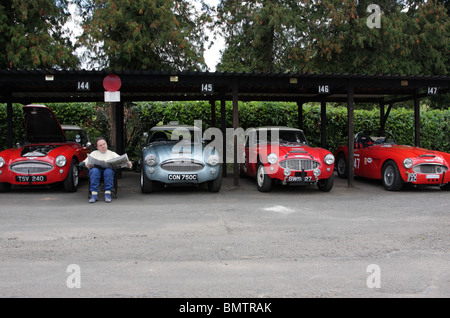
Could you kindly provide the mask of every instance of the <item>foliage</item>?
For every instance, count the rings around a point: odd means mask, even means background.
[[[194,124],[194,120],[202,120],[202,128],[206,129],[211,126],[211,105],[205,102],[149,103],[136,103],[132,108],[141,123],[142,133],[138,134],[138,142],[142,134],[158,123],[168,123],[174,120],[178,120],[180,124]],[[294,127],[298,127],[297,103],[246,102],[239,102],[239,127],[245,129],[262,126],[278,125]],[[450,152],[450,109],[421,111],[421,146],[426,148]],[[392,132],[397,138],[398,143],[414,145],[414,111],[401,107],[391,109],[389,118],[386,124],[386,130]],[[340,145],[347,143],[347,107],[327,107],[327,142],[329,150],[334,150]],[[312,104],[306,104],[303,108],[303,128],[311,145],[321,147],[321,122],[320,105]],[[354,116],[354,127],[355,133],[362,130],[377,131],[380,125],[379,112],[377,108],[370,110],[356,108]],[[233,127],[232,120],[232,102],[226,102],[226,127]],[[217,102],[216,107],[216,126],[221,128],[220,107]],[[136,141],[133,145],[140,145]]]
[[[416,74],[435,75],[443,75],[448,74],[449,70],[448,62],[450,22],[446,8],[437,1],[404,1],[382,0],[376,2],[381,9],[380,22],[380,27],[369,28],[366,22],[372,18],[366,9],[373,2],[369,0],[356,2],[351,0],[322,0],[317,7],[319,15],[323,17],[314,34],[314,39],[313,43],[316,54],[313,68],[322,72],[337,73],[396,74],[412,75]]]
[[[109,67],[116,70],[198,70],[205,66],[203,55],[205,36],[202,26],[209,18],[208,14],[193,13],[194,9],[191,2],[184,0],[175,1],[169,0],[143,0],[139,1],[121,0],[75,0],[81,10],[83,34],[79,38],[80,44],[90,49],[85,52],[86,56],[93,66],[104,68]]]
[[[142,102],[131,105],[126,111],[126,151],[131,158],[138,158],[143,139],[143,134],[152,127],[159,124],[167,124],[171,121],[177,121],[181,124],[193,125],[195,120],[201,120],[203,131],[212,126],[211,117],[211,105],[207,102]],[[109,109],[107,104],[84,103],[59,104],[47,104],[55,113],[61,123],[79,125],[85,128],[90,136],[91,142],[99,135],[109,139]],[[254,127],[276,125],[298,127],[297,103],[247,102],[239,102],[239,126],[245,130]],[[421,146],[428,149],[450,152],[450,108],[445,110],[430,110],[421,112]],[[392,132],[397,139],[397,143],[414,145],[414,111],[400,107],[391,109],[389,118],[386,124],[386,130]],[[333,152],[339,145],[347,144],[347,107],[327,107],[327,138],[328,148]],[[303,129],[311,146],[321,147],[321,122],[320,105],[306,103],[303,107]],[[371,110],[356,108],[354,114],[354,131],[377,131],[379,127],[379,110],[375,108]],[[14,143],[23,141],[23,114],[20,105],[13,104],[13,125]],[[6,131],[6,105],[0,105],[0,131]],[[232,127],[232,102],[226,102],[226,127]],[[221,129],[220,106],[217,102],[215,106],[216,116],[216,126]],[[0,149],[6,148],[6,134],[1,134],[0,139]]]
[[[13,139],[14,143],[23,142],[25,136],[24,129],[24,119],[22,110],[22,106],[18,104],[12,104],[12,113],[13,135]],[[7,109],[6,104],[0,104],[0,131],[2,132],[0,135],[0,151],[6,149],[7,141]]]
[[[302,2],[290,0],[285,1],[277,0],[260,1],[254,0],[243,2],[235,0],[225,0],[220,2],[217,9],[217,17],[215,24],[218,32],[224,37],[226,44],[221,61],[217,67],[218,71],[259,72],[282,72],[286,71],[299,72],[308,70],[308,57],[312,54],[308,50],[309,35],[311,31],[311,0]]]
[[[62,28],[69,16],[67,0],[2,0],[0,7],[0,58],[1,68],[10,68],[57,69],[68,69],[77,67],[78,59],[74,53],[75,48],[69,38],[69,31]]]
[[[219,4],[216,24],[222,27],[222,31],[218,31],[224,36],[226,44],[221,61],[217,67],[219,71],[255,72],[298,72],[388,74],[407,74],[444,75],[449,73],[449,40],[450,24],[448,10],[441,1],[415,1],[381,0],[376,2],[381,10],[380,15],[375,11],[375,16],[380,18],[380,27],[369,28],[368,19],[372,22],[371,12],[366,12],[372,0],[355,1],[351,0],[292,1],[288,0],[257,0],[247,1],[243,4],[236,0],[224,0]]]

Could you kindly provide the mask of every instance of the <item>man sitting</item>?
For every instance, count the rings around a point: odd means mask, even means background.
[[[98,191],[101,179],[103,176],[104,182],[105,202],[110,203],[111,201],[111,192],[114,186],[114,170],[110,168],[104,168],[92,165],[89,162],[87,157],[84,161],[85,165],[89,170],[91,198],[89,199],[89,203],[95,203],[98,199]],[[98,137],[96,141],[97,150],[93,151],[90,156],[98,160],[106,161],[120,156],[118,154],[108,149],[107,141],[102,137]],[[128,166],[130,169],[132,165],[130,161],[128,161]]]

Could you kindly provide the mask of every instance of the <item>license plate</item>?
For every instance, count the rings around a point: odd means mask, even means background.
[[[47,176],[36,175],[32,175],[32,176],[15,176],[16,182],[32,182],[30,183],[37,182],[43,182],[47,181]]]
[[[197,175],[195,174],[169,174],[168,176],[168,180],[175,181],[197,181]]]
[[[288,181],[293,182],[301,182],[303,181],[308,182],[312,181],[312,177],[303,177],[305,178],[294,176],[290,176],[289,178],[288,176]]]

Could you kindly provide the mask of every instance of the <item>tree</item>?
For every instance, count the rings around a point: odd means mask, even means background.
[[[63,27],[69,16],[67,0],[2,0],[0,7],[0,61],[3,68],[16,68],[49,69],[53,68],[60,69],[66,69],[75,68],[78,63],[78,59],[74,53],[75,48],[70,39],[70,32]]]
[[[185,0],[141,0],[137,1],[129,0],[76,0],[82,14],[83,20],[82,24],[83,32],[79,39],[81,45],[87,48],[83,57],[89,60],[91,65],[106,68],[136,70],[200,70],[206,67],[203,56],[205,38],[203,26],[210,18],[206,10],[202,14],[196,11],[192,3]]]
[[[226,46],[220,63],[216,69],[224,71],[267,72],[363,73],[370,74],[407,74],[444,75],[449,73],[449,45],[450,21],[448,15],[448,1],[390,0],[359,0],[310,0],[302,1],[280,0],[253,0],[242,2],[235,0],[222,0],[218,7],[217,22],[223,29],[222,34],[225,38]],[[379,28],[370,23],[372,18],[380,19]],[[380,11],[372,11],[374,1]]]
[[[374,11],[368,13],[367,9],[372,1],[366,0],[356,2],[352,0],[322,0],[317,6],[317,13],[323,17],[313,35],[313,49],[316,53],[314,61],[314,68],[323,72],[365,73],[369,74],[444,75],[449,73],[448,62],[450,22],[445,6],[436,1],[403,1],[381,0],[377,1],[380,11],[380,15]],[[371,13],[379,16],[381,21],[379,27],[370,27],[368,21],[371,17]]]
[[[216,26],[220,34],[225,38],[226,46],[221,61],[216,68],[221,71],[259,72],[308,71],[310,53],[307,45],[309,41],[308,36],[311,26],[310,19],[310,9],[311,1],[273,0],[260,1],[254,0],[243,2],[236,0],[224,0],[218,5]]]

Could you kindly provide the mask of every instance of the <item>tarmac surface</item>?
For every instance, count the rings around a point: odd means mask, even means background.
[[[450,297],[450,192],[435,187],[408,188],[398,192],[386,192],[379,181],[356,179],[354,188],[349,188],[346,181],[336,177],[333,189],[328,193],[320,192],[316,186],[298,187],[275,186],[269,194],[257,191],[254,179],[240,179],[240,187],[234,187],[232,173],[225,178],[220,193],[210,193],[206,186],[164,188],[150,194],[141,194],[138,173],[127,170],[119,181],[118,198],[107,204],[101,199],[95,204],[88,204],[87,180],[82,180],[77,193],[65,193],[62,187],[40,188],[13,188],[9,193],[0,193],[0,297],[52,297],[75,298],[79,297],[242,298],[365,297],[369,298],[426,297]]]

